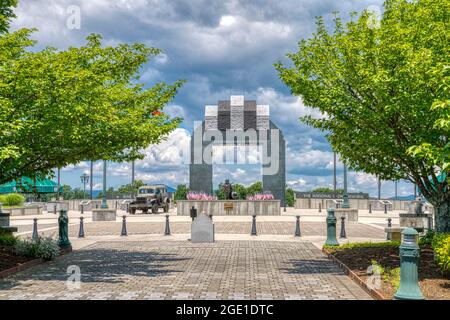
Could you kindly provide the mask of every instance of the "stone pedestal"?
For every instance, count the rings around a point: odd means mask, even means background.
[[[358,209],[346,208],[337,208],[339,209],[335,209],[335,215],[338,219],[343,216],[345,216],[347,223],[348,221],[353,222],[358,222]]]
[[[391,241],[396,241],[401,242],[403,228],[395,227],[388,227],[384,229],[387,234],[387,238]]]
[[[421,232],[426,228],[428,227],[428,219],[433,216],[431,214],[419,213],[400,213],[399,216],[400,226],[403,227],[410,227],[415,229]]]
[[[92,221],[116,221],[116,210],[114,209],[93,209],[92,212]]]
[[[18,231],[18,228],[16,227],[11,227],[10,224],[10,215],[6,213],[1,212],[1,207],[0,210],[0,234],[13,234],[13,233]]]
[[[210,217],[205,214],[201,214],[193,220],[191,227],[191,243],[213,243],[215,238],[214,235],[214,224]]]

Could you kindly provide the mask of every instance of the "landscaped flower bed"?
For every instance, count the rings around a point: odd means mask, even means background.
[[[53,260],[60,252],[59,248],[56,241],[50,238],[39,238],[34,240],[30,239],[19,239],[10,235],[2,234],[0,237],[0,274],[4,271],[19,267],[31,261],[38,259],[49,260]]]
[[[376,269],[380,271],[381,287],[375,289],[387,299],[392,299],[396,291],[399,284],[400,267],[399,248],[399,242],[387,242],[385,243],[360,243],[343,245],[338,247],[324,247],[325,250],[329,252],[347,267],[362,280],[366,283],[370,283],[369,278],[374,276],[368,272],[368,268],[373,265],[372,270]],[[428,299],[450,299],[450,278],[444,274],[436,263],[434,251],[430,244],[422,244],[421,247],[419,267],[419,285],[424,296]]]

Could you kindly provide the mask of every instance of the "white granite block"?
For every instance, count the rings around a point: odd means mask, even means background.
[[[231,95],[230,100],[230,105],[233,106],[244,106],[244,95]]]
[[[206,105],[205,108],[205,117],[217,117],[218,115],[218,106],[216,105]]]
[[[230,129],[239,130],[243,130],[244,128],[244,110],[243,106],[231,106],[230,119]]]

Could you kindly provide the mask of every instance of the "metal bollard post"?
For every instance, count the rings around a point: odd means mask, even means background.
[[[331,208],[327,210],[327,214],[328,214],[326,219],[327,227],[327,238],[325,244],[325,245],[334,246],[338,246],[339,244],[336,238],[336,222],[337,220],[335,216],[335,209]]]
[[[319,212],[322,212],[321,203],[319,203]]]
[[[123,216],[122,225],[121,236],[127,236],[126,220],[126,216],[124,214]]]
[[[384,213],[387,214],[387,204],[385,204],[384,207]]]
[[[372,213],[372,206],[373,205],[369,204],[369,213]]]
[[[301,237],[300,222],[300,216],[296,216],[296,222],[295,237]]]
[[[54,208],[54,213],[56,216],[57,212],[57,206],[55,203]]]
[[[341,216],[341,223],[340,238],[344,238],[344,239],[348,237],[346,237],[345,222],[345,216]]]
[[[80,222],[79,231],[78,238],[83,238],[85,237],[84,232],[84,218],[82,217],[80,217]]]
[[[192,206],[192,208],[190,210],[190,215],[192,219],[193,222],[194,220],[197,216],[197,208],[196,210],[194,206]]]
[[[392,233],[388,231],[387,233],[386,240],[390,241],[391,239],[392,241]],[[392,227],[392,219],[390,218],[386,219],[388,220],[388,224],[387,227],[390,228]]]
[[[418,232],[412,228],[407,228],[402,231],[403,236],[403,240],[400,246],[400,283],[399,288],[395,294],[393,299],[404,300],[424,300],[424,298],[418,284],[418,268],[420,249],[417,243],[418,241]]]
[[[32,239],[35,240],[39,238],[38,231],[38,227],[37,223],[38,219],[36,218],[33,219],[34,223],[33,221],[33,226]]]
[[[169,236],[167,235],[171,235],[169,223],[169,215],[164,216],[166,217],[165,231],[164,235]]]
[[[210,221],[211,220],[213,219],[213,215],[211,214],[209,214]]]
[[[252,221],[251,236],[257,236],[256,221],[256,215],[253,215],[252,217]]]
[[[81,208],[81,214],[84,214],[84,206],[82,203]]]

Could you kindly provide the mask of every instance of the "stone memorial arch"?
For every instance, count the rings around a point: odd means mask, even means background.
[[[263,191],[270,191],[276,199],[281,200],[281,206],[284,206],[285,200],[286,177],[285,170],[285,141],[282,132],[270,119],[270,110],[268,105],[259,105],[253,100],[245,100],[243,95],[231,95],[230,100],[219,101],[217,105],[206,105],[205,110],[205,119],[200,122],[195,122],[191,142],[190,173],[190,190],[212,194],[213,190],[213,151],[215,146],[233,146],[234,154],[233,159],[235,164],[238,157],[237,152],[238,148],[245,150],[246,156],[249,152],[249,147],[254,146],[259,150],[262,175]]]

